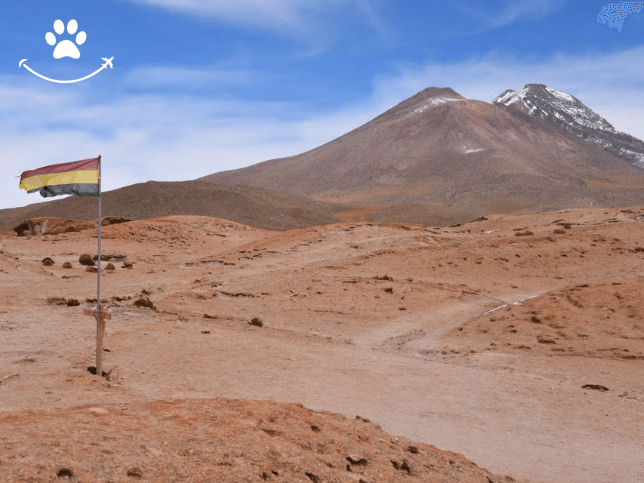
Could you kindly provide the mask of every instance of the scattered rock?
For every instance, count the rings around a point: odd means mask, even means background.
[[[305,472],[305,475],[314,483],[322,483],[322,482],[321,478],[317,475],[309,472]]]
[[[606,387],[602,385],[594,384],[586,384],[581,386],[583,387],[581,388],[586,389],[597,390],[602,392],[606,392],[610,390]]]
[[[393,278],[387,275],[383,275],[385,276],[375,276],[374,279],[379,280],[393,281]]]
[[[113,225],[116,224],[125,223],[131,221],[131,220],[126,218],[115,216],[105,216],[107,217],[102,217],[101,224],[103,226]]]
[[[67,468],[63,468],[58,471],[56,475],[58,478],[65,479],[69,479],[73,478],[74,474],[72,470]]]
[[[153,309],[157,309],[148,297],[143,297],[136,300],[133,305],[139,307],[143,307]]]
[[[87,409],[91,412],[95,414],[102,415],[109,414],[109,412],[107,409],[99,407],[94,407]]]
[[[47,305],[66,305],[66,299],[63,297],[48,297],[46,300]]]
[[[368,462],[365,458],[358,456],[350,455],[346,457],[346,460],[352,465],[361,466],[365,466],[369,463]]]
[[[391,461],[391,462],[393,466],[396,470],[405,471],[409,474],[411,474],[411,469],[409,466],[407,461],[405,460],[404,459],[402,463],[400,463],[394,460]]]
[[[97,271],[98,271],[96,267],[88,266],[87,265],[85,271],[88,272],[93,273],[97,273]]]
[[[138,479],[143,477],[143,471],[139,468],[134,467],[127,470],[127,476],[130,477]]]
[[[118,382],[119,380],[120,374],[120,370],[118,365],[116,365],[109,369],[109,370],[106,375],[107,380],[110,382]]]

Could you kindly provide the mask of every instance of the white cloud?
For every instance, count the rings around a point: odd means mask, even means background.
[[[482,8],[479,1],[471,1],[453,0],[452,2],[460,11],[473,17],[478,21],[478,27],[475,31],[469,33],[480,33],[517,22],[526,20],[531,21],[535,21],[544,18],[558,10],[565,4],[566,0],[507,0],[501,8],[496,9],[492,9],[488,7]]]
[[[204,17],[217,18],[231,23],[260,26],[275,30],[292,33],[303,34],[311,25],[319,17],[345,7],[355,6],[372,25],[377,21],[368,0],[221,0],[129,0],[133,2],[155,6],[179,12],[183,12]]]
[[[226,84],[245,85],[252,84],[260,80],[261,76],[254,72],[240,70],[220,69],[216,68],[212,69],[201,69],[185,68],[169,66],[145,66],[134,70],[127,75],[126,82],[143,87],[174,86],[179,86],[184,90],[187,86],[196,87],[215,84]]]

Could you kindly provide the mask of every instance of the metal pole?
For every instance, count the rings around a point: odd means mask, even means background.
[[[102,223],[101,204],[101,154],[98,157],[98,195],[99,199],[98,212],[98,252],[97,287],[97,311],[96,315],[97,325],[97,341],[96,364],[96,374],[100,377],[102,377],[102,363],[103,321],[101,310],[100,285],[101,263],[101,227]]]

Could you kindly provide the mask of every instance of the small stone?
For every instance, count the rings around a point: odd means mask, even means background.
[[[352,455],[350,455],[346,457],[346,459],[350,464],[360,466],[366,466],[368,462],[365,458],[358,456]]]
[[[98,407],[92,407],[94,408],[89,408],[89,411],[95,414],[100,415],[104,415],[110,413],[106,409]]]
[[[587,389],[598,390],[602,392],[606,392],[610,390],[606,387],[602,385],[594,384],[584,384],[586,385],[582,385],[583,390],[584,389]]]

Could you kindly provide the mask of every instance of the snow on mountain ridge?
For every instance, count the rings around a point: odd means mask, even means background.
[[[491,102],[494,104],[521,110],[531,115],[536,115],[550,123],[606,150],[619,157],[640,167],[644,167],[644,142],[627,134],[619,132],[605,119],[596,112],[571,95],[548,87],[542,84],[527,84],[524,88],[514,91],[509,88]]]

